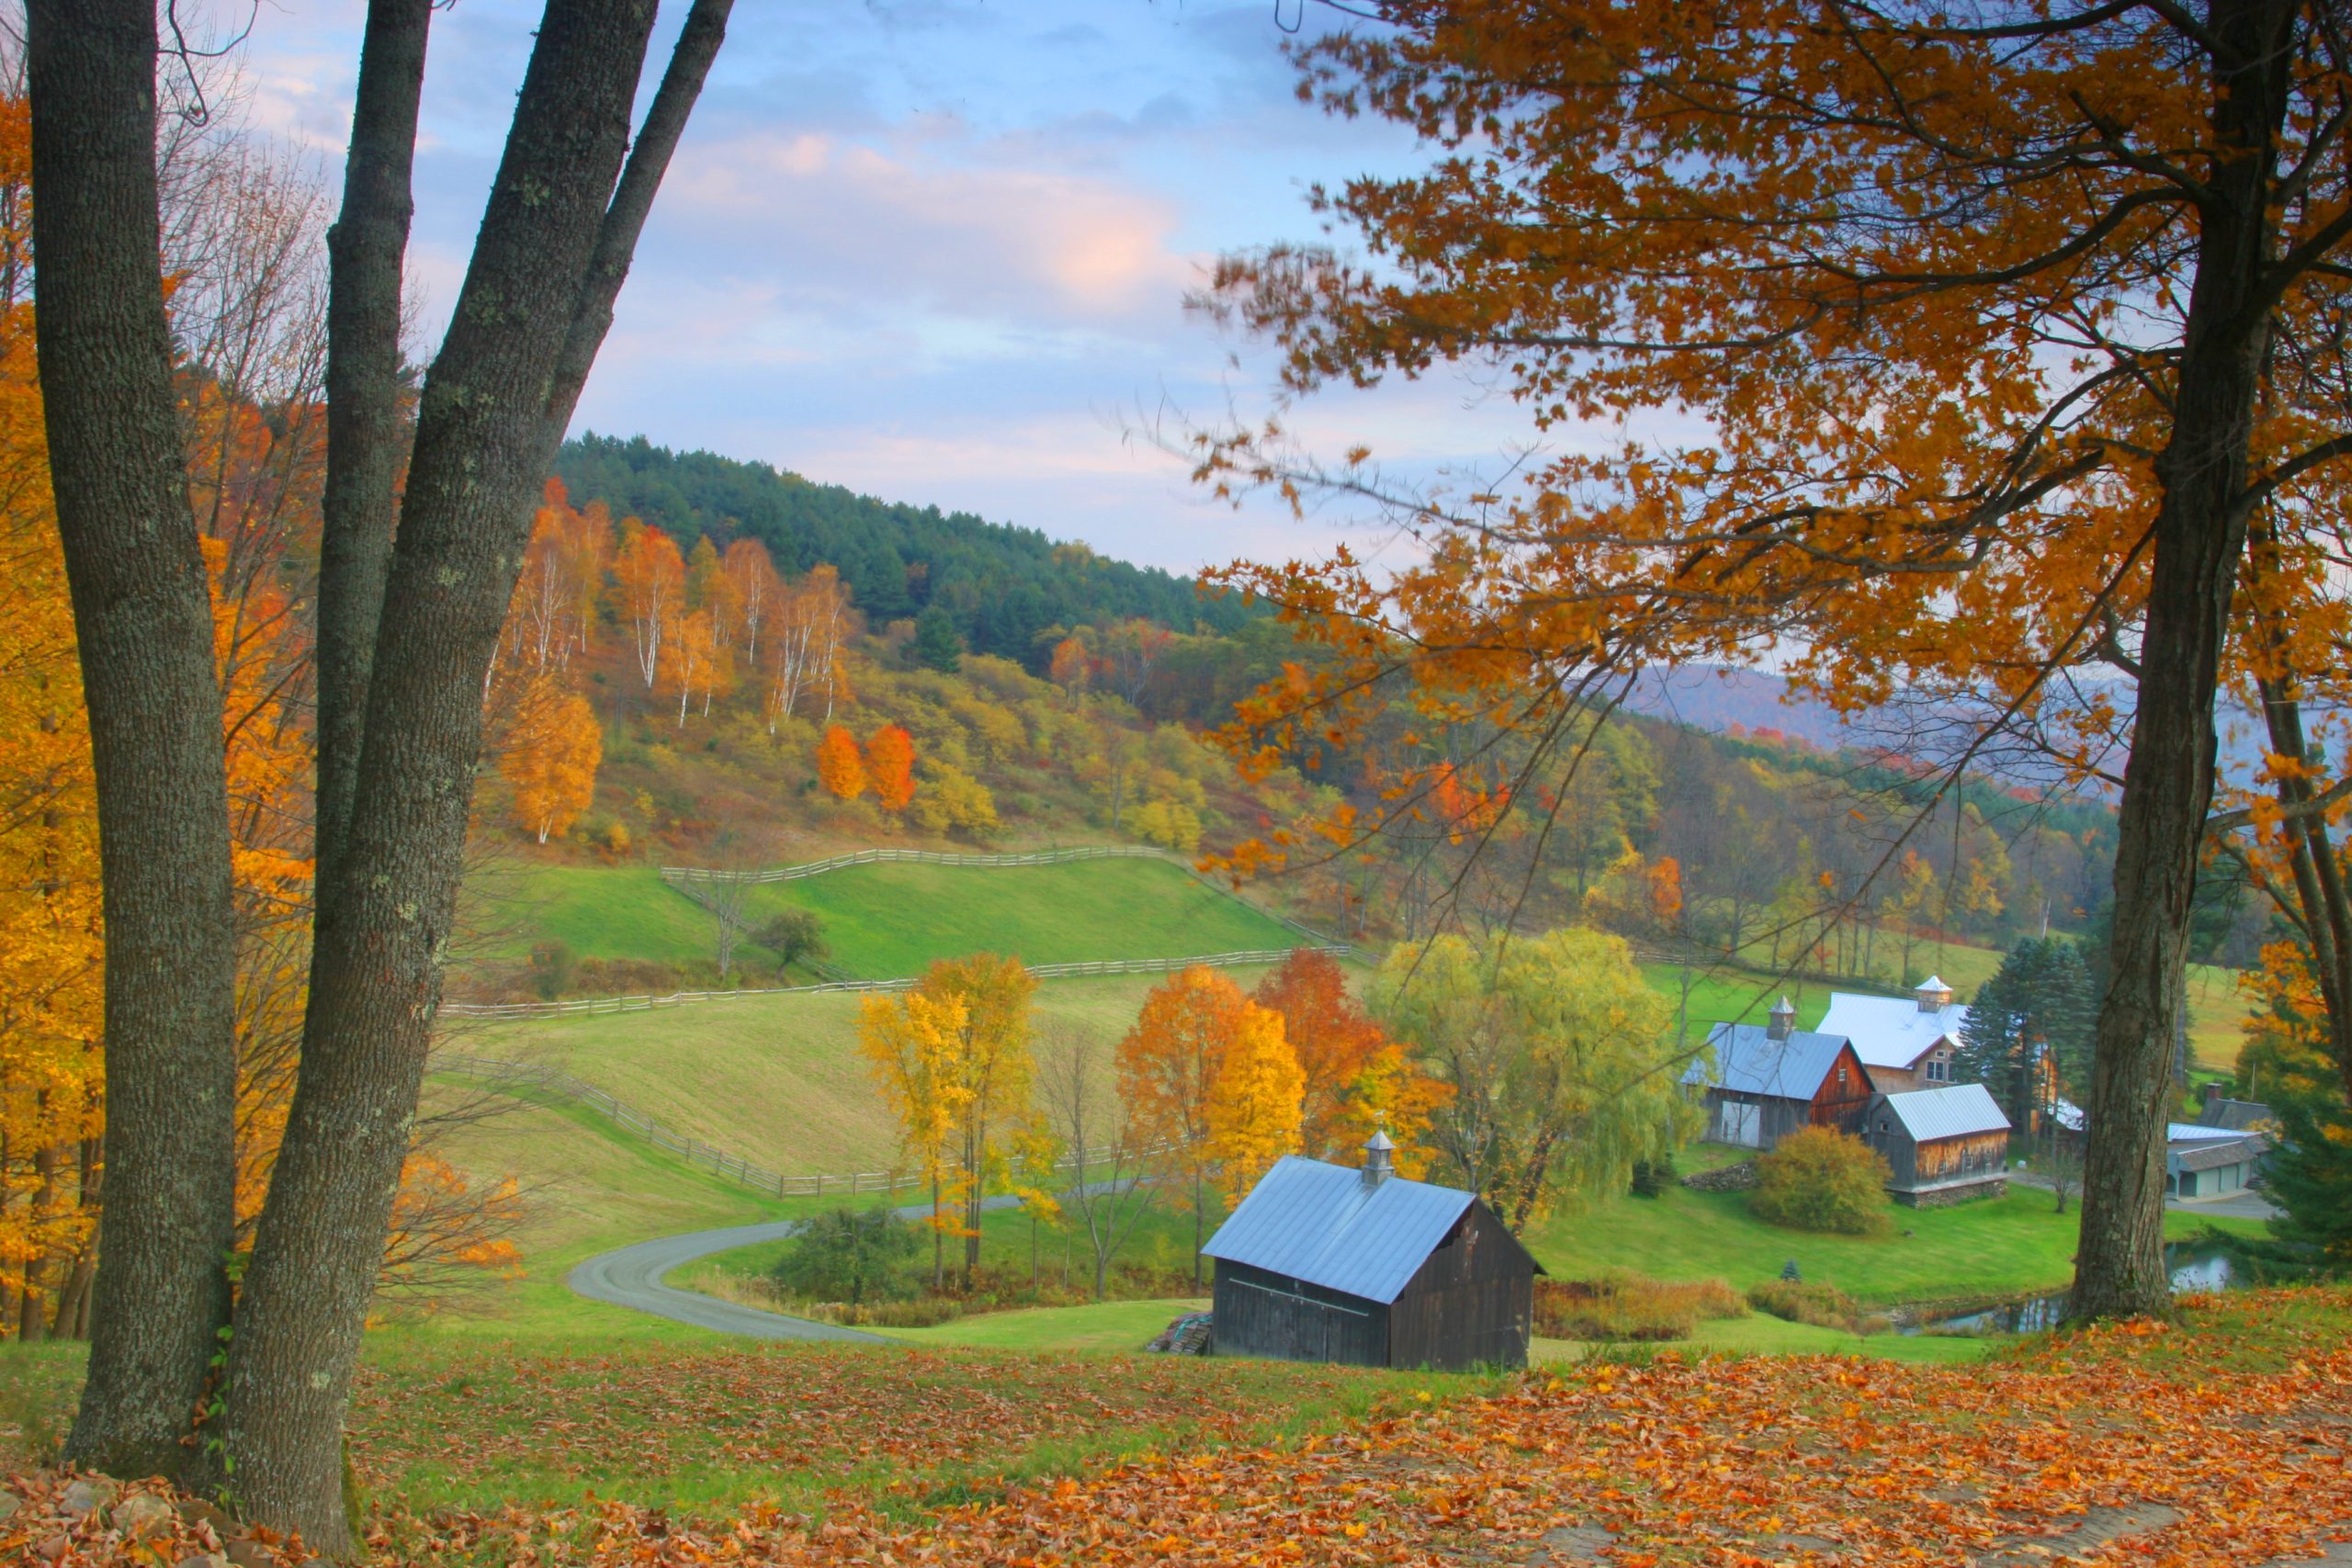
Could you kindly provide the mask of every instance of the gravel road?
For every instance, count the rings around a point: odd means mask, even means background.
[[[662,1283],[664,1274],[710,1254],[786,1238],[797,1231],[800,1221],[778,1221],[667,1235],[597,1255],[577,1265],[567,1279],[569,1289],[582,1296],[719,1332],[761,1338],[893,1343],[885,1336],[745,1306]],[[910,1222],[929,1215],[929,1205],[910,1205],[896,1212]],[[983,1200],[986,1209],[1016,1206],[1019,1199],[1001,1195]]]

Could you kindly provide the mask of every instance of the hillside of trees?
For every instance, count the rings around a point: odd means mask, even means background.
[[[1824,750],[1778,728],[1767,705],[1725,734],[1630,714],[1598,728],[1557,788],[1512,801],[1495,781],[1516,773],[1518,738],[1417,722],[1401,703],[1341,751],[1309,741],[1247,759],[1215,733],[1253,685],[1313,655],[1267,618],[1181,631],[1104,601],[1050,628],[1022,659],[987,651],[934,606],[912,616],[877,612],[835,561],[789,567],[752,531],[685,535],[550,481],[491,689],[498,778],[483,795],[484,825],[531,857],[592,863],[775,863],[879,842],[987,846],[1094,840],[1153,844],[1184,855],[1230,856],[1250,842],[1290,843],[1281,874],[1261,877],[1258,890],[1334,931],[1365,942],[1504,927],[1605,926],[1659,952],[1709,954],[1795,972],[1910,981],[1923,940],[2002,946],[2042,931],[2094,932],[2105,917],[2115,823],[2108,805],[1976,778],[1949,788],[1930,771],[1883,752]],[[2244,961],[2260,934],[2243,891],[2217,885],[2199,956]],[[1340,806],[1389,810],[1407,801],[1399,829],[1359,847],[1315,839],[1308,828]],[[1175,582],[1095,558],[1092,582]]]
[[[767,466],[699,451],[676,453],[639,437],[625,440],[589,434],[564,444],[555,474],[580,505],[601,502],[616,516],[635,516],[668,534],[686,551],[707,536],[721,549],[740,537],[758,540],[781,571],[795,575],[820,563],[833,565],[867,615],[878,623],[938,608],[949,617],[958,637],[974,651],[1042,666],[1044,649],[1067,626],[1141,617],[1182,632],[1198,626],[1228,634],[1253,615],[1235,596],[1201,597],[1191,579],[1098,556],[1083,544],[1054,541],[1038,530],[987,522],[975,514],[887,502]]]

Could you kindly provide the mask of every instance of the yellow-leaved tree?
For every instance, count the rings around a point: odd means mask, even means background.
[[[1206,1111],[1206,1157],[1215,1164],[1227,1202],[1237,1204],[1282,1156],[1298,1152],[1301,1128],[1301,1102],[1305,1081],[1297,1058],[1285,1039],[1281,1016],[1255,1004],[1246,1004],[1228,1042]]]

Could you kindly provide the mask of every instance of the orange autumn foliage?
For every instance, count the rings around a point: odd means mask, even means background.
[[[845,801],[854,799],[865,792],[867,785],[865,767],[854,736],[843,726],[829,727],[820,740],[817,756],[818,776],[822,786],[835,797]]]
[[[916,787],[913,771],[917,752],[912,736],[901,727],[894,724],[882,727],[868,739],[865,750],[865,765],[869,783],[884,809],[895,813],[903,811],[913,798]]]
[[[1284,1034],[1301,1070],[1301,1147],[1309,1156],[1343,1164],[1357,1163],[1359,1150],[1375,1130],[1385,1130],[1396,1145],[1394,1163],[1399,1174],[1418,1178],[1427,1170],[1430,1156],[1426,1136],[1431,1113],[1452,1095],[1451,1087],[1422,1073],[1348,991],[1346,977],[1337,962],[1325,953],[1304,948],[1295,950],[1255,988],[1254,1001],[1282,1018]]]
[[[512,787],[515,825],[543,842],[563,834],[592,802],[595,776],[602,756],[602,733],[587,699],[565,692],[546,677],[530,679],[516,702],[516,710],[498,755],[499,771]]]

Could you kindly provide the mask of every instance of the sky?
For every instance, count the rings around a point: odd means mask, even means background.
[[[725,48],[671,171],[573,427],[758,460],[884,498],[968,511],[1184,573],[1236,558],[1316,557],[1340,536],[1376,559],[1402,549],[1372,521],[1334,510],[1297,523],[1269,499],[1236,510],[1204,497],[1150,433],[1268,413],[1273,396],[1267,347],[1225,335],[1182,303],[1220,251],[1323,235],[1305,198],[1311,184],[1409,171],[1426,155],[1396,127],[1329,118],[1295,99],[1281,23],[1299,23],[1299,1],[1060,0],[739,0]],[[524,67],[538,6],[515,0],[462,0],[435,15],[428,61],[411,262],[424,355],[454,300]],[[1317,394],[1291,416],[1307,448],[1333,455],[1360,441],[1407,476],[1493,473],[1526,437],[1524,423],[1470,378],[1447,375],[1417,384]],[[260,0],[241,59],[254,130],[302,149],[339,183],[364,0]],[[647,91],[685,6],[667,0]]]

